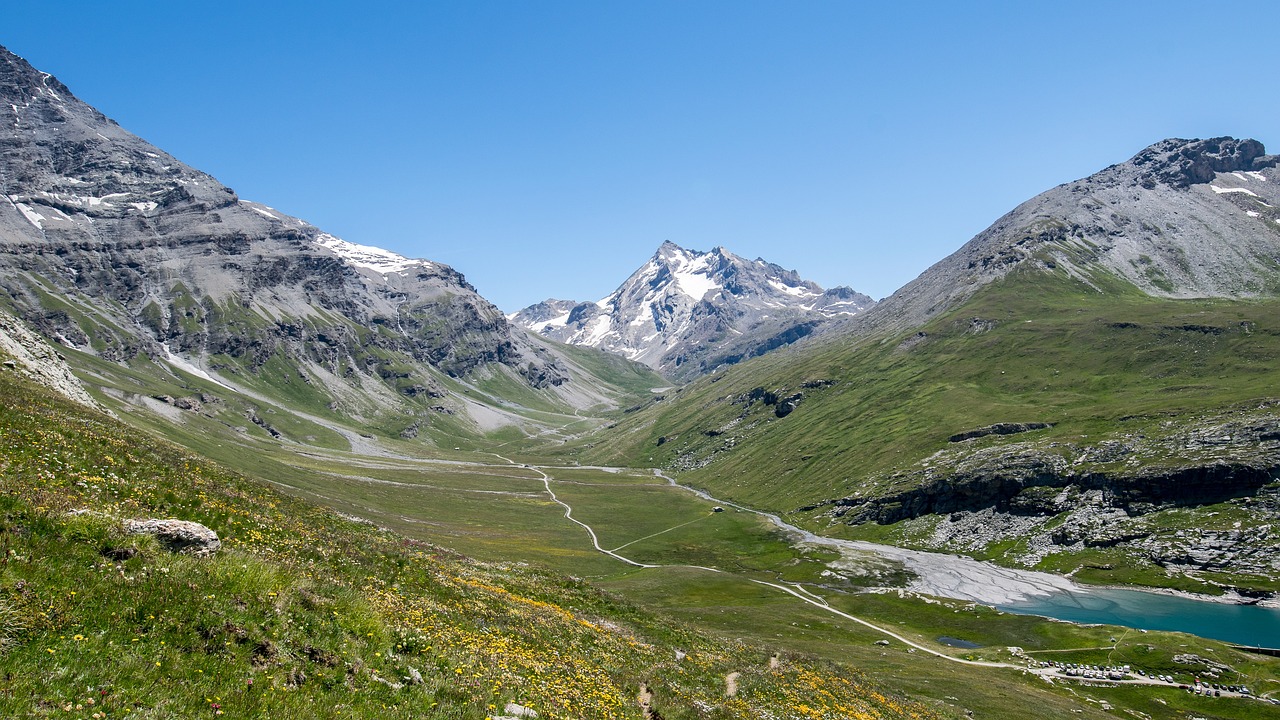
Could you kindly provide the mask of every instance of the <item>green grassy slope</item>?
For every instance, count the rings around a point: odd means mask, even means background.
[[[1016,643],[1034,651],[1093,646],[1116,630],[1071,626],[893,595],[838,594],[839,582],[823,573],[829,553],[790,547],[755,515],[709,512],[711,503],[660,483],[650,471],[610,472],[584,467],[522,467],[461,451],[452,459],[413,456],[414,442],[385,440],[386,455],[360,455],[227,431],[217,418],[188,413],[176,424],[142,413],[132,415],[242,472],[396,529],[395,534],[347,520],[84,410],[67,405],[0,372],[0,450],[4,459],[0,581],[6,664],[16,669],[0,687],[0,714],[92,716],[174,717],[215,711],[252,717],[484,717],[512,701],[535,707],[546,717],[639,717],[633,695],[644,680],[664,717],[844,717],[930,714],[901,700],[908,693],[936,712],[1016,719],[1031,697],[1046,717],[1101,717],[1092,706],[1108,693],[1050,686],[1009,669],[975,669],[873,643],[884,636],[750,582],[750,578],[803,582],[842,608],[944,651],[935,636],[958,633],[985,646],[979,657],[1017,663],[1002,646]],[[172,555],[149,540],[120,534],[119,517],[174,516],[199,520],[217,529],[228,543],[222,555],[206,561]],[[640,571],[591,550],[586,534],[540,491],[542,471],[580,519],[594,525],[604,545],[649,562],[711,564],[725,573],[667,568]],[[1152,695],[1139,692],[1114,703],[1158,717],[1177,717],[1190,708],[1220,717],[1259,718],[1266,708],[1256,703],[1208,705],[1169,694],[1158,713]],[[1221,643],[1193,640],[1234,666],[1237,677],[1264,688],[1274,664],[1232,652]],[[1142,640],[1163,653],[1175,653],[1187,637],[1153,632]],[[374,678],[402,682],[417,669],[424,683],[396,690]],[[738,698],[724,697],[724,676],[740,671]],[[537,570],[518,560],[559,568],[592,584]],[[492,562],[470,562],[439,545],[474,551]],[[784,663],[771,670],[768,654],[781,650]],[[592,587],[606,587],[627,599],[603,595]]]
[[[1033,441],[1049,453],[1119,439],[1147,438],[1160,450],[1132,455],[1122,468],[1101,460],[1083,470],[1136,472],[1206,462],[1202,451],[1157,442],[1201,423],[1243,417],[1280,396],[1280,300],[1172,300],[1152,298],[1104,277],[1094,279],[1102,292],[1061,274],[1021,271],[980,291],[965,305],[908,334],[888,338],[836,339],[767,356],[708,377],[630,414],[583,449],[584,462],[658,464],[682,471],[681,479],[724,498],[784,513],[826,500],[854,495],[870,497],[902,491],[930,473],[945,476],[967,451]],[[1000,422],[1046,422],[1054,427],[1020,435],[988,437],[959,446],[947,439],[954,434]],[[783,396],[802,391],[804,398],[792,414],[778,418],[774,407],[749,397],[755,387]],[[801,512],[790,519],[812,525],[823,521]]]
[[[875,475],[902,468],[946,448],[950,435],[1001,421],[1056,423],[1044,436],[1060,439],[1076,438],[1196,414],[1211,412],[1278,395],[1280,381],[1280,301],[1164,300],[1118,289],[1102,293],[1061,276],[1030,272],[1015,274],[979,293],[967,304],[909,335],[868,341],[828,342],[761,358],[686,387],[672,402],[660,402],[623,422],[585,454],[588,459],[681,465],[678,460],[713,462],[685,477],[735,498],[780,510],[848,492]],[[779,420],[764,403],[745,404],[738,399],[757,386],[783,394],[799,391],[806,395],[796,412]],[[831,385],[806,389],[802,385],[822,381]],[[727,437],[736,441],[724,452]]]
[[[367,328],[335,312],[312,306],[302,317],[268,317],[235,295],[221,303],[197,300],[180,282],[174,285],[173,322],[180,323],[194,337],[207,339],[172,351],[181,356],[201,356],[202,347],[217,347],[199,361],[237,390],[171,365],[158,353],[153,339],[168,337],[163,327],[152,326],[153,305],[140,310],[133,325],[120,321],[135,314],[115,300],[69,299],[44,279],[31,276],[32,291],[46,313],[72,321],[81,337],[78,351],[67,347],[67,361],[104,403],[119,410],[126,404],[143,405],[145,397],[213,397],[201,410],[232,429],[241,428],[249,434],[330,448],[345,444],[329,428],[335,424],[381,437],[410,437],[421,445],[443,449],[489,445],[493,440],[518,441],[530,436],[541,437],[563,428],[567,435],[599,425],[599,415],[647,399],[650,389],[669,382],[645,366],[594,349],[554,345],[536,348],[528,367],[513,367],[493,360],[459,373],[446,363],[438,367],[406,349],[412,344],[382,323]],[[552,362],[566,376],[538,384],[524,376],[535,362]],[[11,297],[4,296],[0,306],[20,316]],[[464,345],[474,338],[465,334],[453,344]]]
[[[651,686],[655,705],[666,718],[782,716],[801,705],[814,709],[807,717],[917,717],[931,713],[875,686],[852,670],[796,658],[770,671],[765,649],[714,639],[598,592],[579,581],[513,564],[484,564],[341,517],[324,508],[293,499],[120,423],[61,400],[6,373],[0,373],[0,647],[5,672],[0,682],[0,714],[9,717],[199,717],[410,717],[483,718],[516,701],[552,718],[641,717],[635,696],[642,681]],[[201,522],[219,531],[225,546],[215,557],[203,559],[173,554],[148,537],[124,535],[121,518],[176,517]],[[724,697],[724,676],[742,670],[738,696]]]

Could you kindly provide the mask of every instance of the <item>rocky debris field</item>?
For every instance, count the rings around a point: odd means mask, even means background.
[[[908,470],[868,482],[868,486],[907,488],[889,494],[846,497],[805,506],[804,511],[823,510],[832,522],[902,524],[902,533],[920,546],[950,552],[977,553],[993,547],[1013,545],[1003,553],[1017,563],[1031,568],[1056,553],[1106,550],[1180,574],[1214,573],[1239,577],[1273,578],[1280,572],[1280,406],[1266,401],[1253,408],[1189,422],[1164,421],[1154,428],[1088,443],[1045,439],[1017,441],[995,435],[957,442]],[[1242,595],[1264,595],[1244,585]]]

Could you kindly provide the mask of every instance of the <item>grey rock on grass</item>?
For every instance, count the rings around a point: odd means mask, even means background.
[[[199,523],[175,519],[147,519],[145,520],[128,520],[124,523],[126,531],[132,534],[145,534],[154,536],[168,549],[175,552],[197,556],[208,556],[217,552],[221,547],[221,541],[213,530]]]

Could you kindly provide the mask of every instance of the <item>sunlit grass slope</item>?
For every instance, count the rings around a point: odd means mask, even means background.
[[[771,670],[766,648],[713,639],[603,594],[579,581],[512,564],[481,563],[357,522],[293,498],[0,372],[0,666],[0,717],[252,717],[258,718],[379,717],[481,718],[500,714],[510,701],[535,709],[542,718],[640,718],[636,694],[645,682],[665,718],[926,718],[932,713],[878,687],[850,668],[793,658]],[[122,518],[173,517],[201,522],[219,532],[225,547],[210,559],[173,554],[148,537],[123,534]],[[737,695],[726,697],[725,675],[740,671]]]
[[[1101,274],[1091,287],[1059,272],[1019,271],[977,293],[970,301],[916,331],[891,337],[833,339],[776,353],[721,371],[630,414],[584,449],[585,461],[615,464],[662,465],[685,471],[681,478],[723,497],[785,512],[807,504],[860,491],[864,496],[899,490],[895,474],[948,447],[950,435],[998,422],[1047,422],[1055,425],[1037,436],[1049,441],[1096,442],[1116,433],[1143,433],[1280,396],[1280,300],[1173,300],[1152,298]],[[805,397],[793,413],[778,419],[772,406],[747,398],[757,386],[782,397],[801,391]]]

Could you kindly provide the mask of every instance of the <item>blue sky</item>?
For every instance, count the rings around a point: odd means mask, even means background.
[[[888,295],[1018,204],[1044,190],[1119,162],[1164,137],[1253,136],[1280,153],[1280,97],[1274,29],[1280,25],[1280,3],[1080,2],[630,1],[280,2],[76,2],[5,0],[0,43],[58,78],[121,125],[255,200],[299,216],[342,238],[451,264],[506,312],[550,296],[591,301],[607,294],[667,240],[701,251],[720,244],[746,258],[765,257],[827,287],[845,284],[878,298]]]

